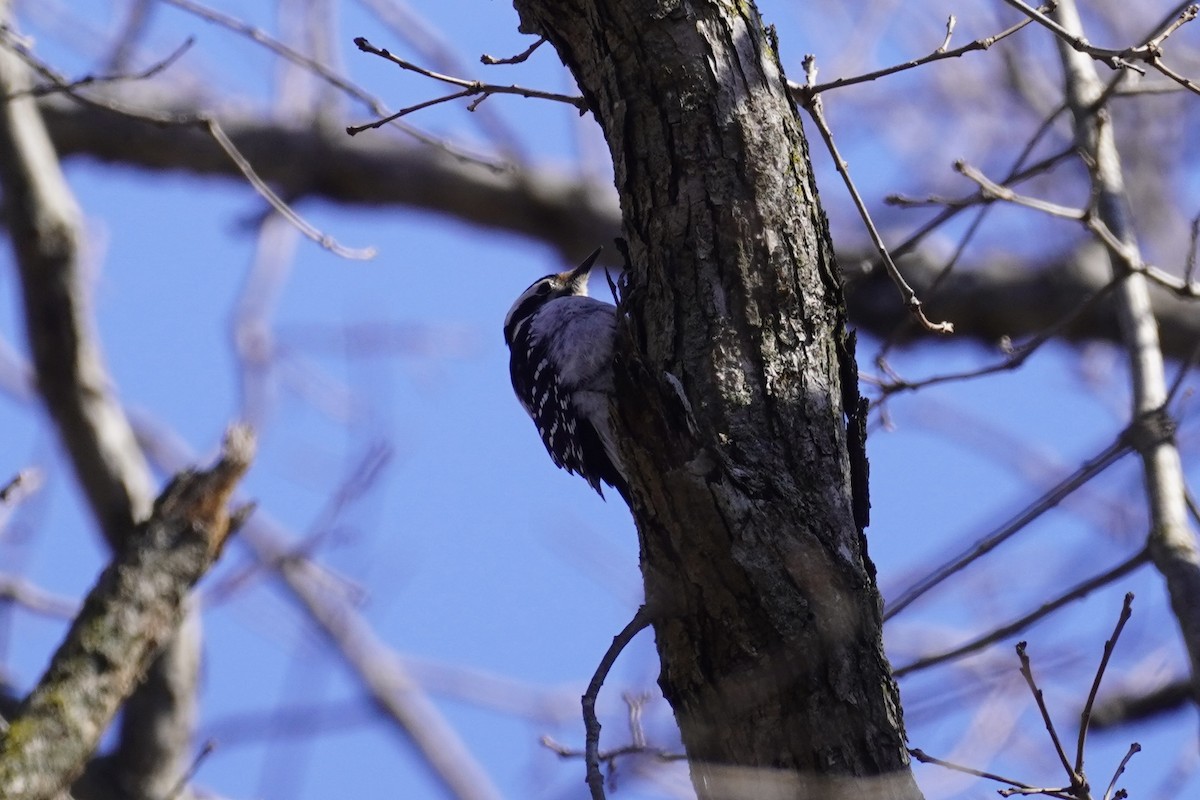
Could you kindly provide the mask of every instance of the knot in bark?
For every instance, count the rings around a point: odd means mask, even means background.
[[[1165,442],[1173,441],[1177,427],[1177,423],[1163,406],[1138,414],[1122,434],[1123,441],[1139,453],[1143,453]]]

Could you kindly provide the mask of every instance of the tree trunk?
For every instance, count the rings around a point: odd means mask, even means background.
[[[630,268],[623,341],[616,366],[618,419],[640,537],[643,575],[662,665],[660,684],[678,720],[700,798],[920,798],[909,768],[897,690],[882,650],[880,600],[855,509],[865,518],[865,471],[852,339],[845,332],[842,293],[798,115],[788,97],[773,35],[750,4],[616,0],[515,0],[525,31],[546,36],[574,74],[604,132],[614,161]]]

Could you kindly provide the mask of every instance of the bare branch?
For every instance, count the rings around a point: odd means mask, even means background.
[[[380,117],[387,116],[390,112],[383,102],[325,64],[304,54],[271,36],[264,31],[237,18],[191,0],[162,0],[167,3],[207,21],[250,39],[278,56],[309,71],[314,75],[370,109],[373,114]],[[400,130],[422,143],[436,147],[455,157],[468,161],[487,162],[483,158],[448,141],[402,123],[396,123]]]
[[[354,42],[359,50],[382,58],[404,69],[444,83],[460,87],[462,91],[435,102],[440,102],[459,97],[481,95],[481,99],[494,94],[507,94],[530,98],[549,100],[574,106],[581,114],[588,110],[586,100],[579,96],[571,96],[513,85],[503,85],[487,83],[447,75],[423,68],[397,56],[386,49],[374,47],[365,37],[355,37]],[[389,119],[394,119],[402,113],[390,115]]]
[[[1046,705],[1043,693],[1035,681],[1024,641],[1017,643],[1016,650],[1020,663],[1020,673],[1031,691],[1055,750],[1069,779],[1069,785],[1064,787],[1037,787],[994,774],[933,758],[918,750],[909,750],[911,756],[924,763],[933,763],[961,772],[1008,784],[1009,788],[998,790],[1002,797],[1038,795],[1073,800],[1090,800],[1092,794],[1083,766],[1085,744],[1091,706],[1118,638],[1131,613],[1132,594],[1126,594],[1121,613],[1113,633],[1105,645],[1103,656],[1094,678],[1088,702],[1083,711],[1075,767],[1071,766]],[[1132,755],[1140,750],[1140,746],[1134,743],[1120,763],[1104,796],[1104,800],[1109,800],[1116,782]],[[1124,796],[1119,791],[1117,797]]]
[[[1142,463],[1152,524],[1148,544],[1155,563],[1163,577],[1190,656],[1193,680],[1200,688],[1200,550],[1188,521],[1180,453],[1170,434],[1137,442]],[[1063,67],[1067,100],[1073,115],[1076,141],[1080,143],[1092,178],[1098,222],[1112,233],[1112,241],[1104,237],[1115,276],[1141,260],[1111,120],[1096,113],[1095,102],[1103,91],[1092,58],[1061,37],[1056,40]],[[1133,272],[1119,285],[1116,300],[1121,333],[1129,360],[1133,394],[1132,418],[1136,420],[1162,411],[1167,395],[1162,352],[1145,275]],[[1073,0],[1061,0],[1058,15],[1068,36],[1082,40],[1082,25]]]
[[[979,185],[984,198],[1001,200],[1042,212],[1049,215],[1082,222],[1088,215],[1088,211],[1068,207],[1020,194],[987,178],[982,172],[960,159],[954,163],[954,169]]]
[[[55,618],[69,620],[79,612],[79,604],[74,600],[53,594],[17,576],[0,574],[0,603],[14,603],[33,613]]]
[[[1017,788],[1038,791],[1035,787],[1028,784],[1001,776],[997,774],[984,771],[940,759],[929,755],[919,748],[910,748],[908,751],[911,756],[920,762],[936,765],[959,772],[1006,784]]]
[[[1071,782],[1069,789],[1073,797],[1076,795],[1076,789],[1082,787],[1084,783],[1083,776],[1076,772],[1069,761],[1058,735],[1045,703],[1043,692],[1037,685],[1032,673],[1031,662],[1026,652],[1026,642],[1022,641],[1016,645],[1016,650],[1020,663],[1020,671],[1031,691],[1053,745],[1063,767]]]
[[[605,800],[604,781],[600,769],[601,757],[599,747],[601,726],[595,711],[595,705],[600,691],[608,674],[621,652],[637,634],[651,624],[650,616],[643,604],[622,631],[616,636],[602,658],[582,698],[583,717],[585,728],[585,747],[586,781],[593,800]]]
[[[962,161],[957,161],[954,166],[956,170],[979,185],[984,198],[1003,201],[1022,206],[1056,217],[1081,222],[1100,239],[1128,270],[1142,275],[1183,298],[1200,298],[1200,283],[1191,282],[1191,270],[1186,271],[1184,279],[1177,278],[1164,270],[1143,262],[1137,248],[1120,239],[1092,209],[1077,209],[1019,194],[989,179],[981,172]]]
[[[459,736],[405,668],[403,661],[379,638],[323,568],[302,557],[296,557],[290,538],[279,524],[261,511],[249,519],[239,537],[261,562],[276,570],[283,584],[361,682],[375,704],[425,759],[449,795],[459,800],[498,800],[501,795]],[[154,454],[163,468],[170,469],[189,456],[162,436],[146,450]],[[148,424],[140,425],[143,437],[155,437]]]
[[[194,43],[194,37],[188,37],[179,47],[167,56],[141,72],[128,74],[120,73],[105,75],[86,75],[82,77],[63,81],[56,80],[8,94],[4,99],[10,100],[25,95],[39,97],[57,93],[68,93],[81,88],[101,84],[110,84],[122,82],[147,80],[166,70],[187,52]],[[12,32],[0,25],[0,37],[12,42]]]
[[[1154,67],[1165,76],[1176,83],[1182,88],[1200,95],[1200,84],[1182,75],[1173,69],[1169,67],[1160,60],[1152,62]]]
[[[788,89],[794,101],[801,106],[808,107],[813,97],[825,91],[872,81],[927,64],[946,59],[957,58],[971,52],[988,50],[994,44],[1014,34],[1031,23],[1032,19],[1026,19],[995,35],[978,39],[953,50],[948,49],[957,20],[952,14],[947,20],[945,37],[941,45],[927,56],[861,75],[837,79],[823,84],[802,85],[792,82],[788,82]],[[1051,6],[1043,5],[1040,10],[1049,10]]]
[[[242,175],[267,203],[308,238],[324,248],[344,258],[355,260],[365,260],[375,257],[374,248],[347,248],[306,221],[263,180],[226,134],[218,121],[208,113],[198,113],[193,116],[185,116],[173,113],[166,114],[133,108],[113,99],[97,100],[69,86],[67,80],[25,48],[13,50],[23,60],[59,87],[61,93],[79,103],[105,109],[145,124],[157,126],[195,126],[208,133]]]
[[[22,470],[0,489],[0,508],[10,507],[14,506],[39,489],[42,483],[42,475],[40,470],[31,468]]]
[[[1124,431],[1120,436],[1093,458],[1087,461],[1071,475],[1060,482],[995,531],[982,538],[963,554],[940,566],[900,595],[897,599],[887,606],[884,616],[885,621],[891,619],[929,591],[976,560],[992,550],[1024,528],[1042,514],[1054,507],[1075,490],[1093,478],[1132,449],[1127,435]]]
[[[404,205],[452,215],[476,225],[531,236],[573,255],[581,241],[609,240],[620,231],[619,213],[611,186],[553,169],[511,168],[492,162],[465,160],[435,147],[398,143],[394,137],[347,137],[338,130],[320,126],[298,127],[231,112],[210,115],[263,180],[291,198],[312,196],[355,205]],[[210,135],[198,128],[152,126],[101,107],[84,107],[56,97],[41,102],[60,154],[87,154],[106,161],[243,179],[243,175]],[[174,116],[195,120],[205,113],[203,109],[149,96],[137,104],[157,116]],[[322,159],[302,158],[298,153],[328,153]]]
[[[114,546],[149,512],[153,495],[149,473],[124,416],[111,394],[112,382],[92,335],[90,315],[80,276],[81,213],[65,179],[33,98],[26,92],[30,85],[28,72],[11,47],[0,47],[0,96],[25,94],[0,105],[0,179],[6,200],[8,230],[19,269],[27,334],[37,376],[36,385],[71,457],[75,470],[106,536]]]
[[[41,680],[0,737],[0,786],[4,786],[6,800],[34,800],[55,795],[80,772],[121,703],[129,696],[165,641],[172,636],[184,614],[189,590],[220,554],[227,538],[244,517],[244,510],[231,514],[227,506],[235,487],[253,458],[254,438],[248,429],[232,428],[226,438],[221,459],[208,471],[182,473],[162,492],[149,519],[125,537],[127,544],[102,574]]]
[[[1093,591],[1113,582],[1137,569],[1149,559],[1149,554],[1143,550],[1109,570],[1083,581],[1064,592],[1057,597],[1044,603],[1031,612],[1009,623],[950,650],[922,658],[893,670],[893,674],[898,678],[944,663],[962,658],[1018,633],[1072,601],[1085,597]]]
[[[1124,597],[1122,609],[1112,635],[1105,643],[1102,658],[1095,675],[1087,699],[1081,713],[1074,774],[1084,775],[1084,753],[1091,715],[1098,691],[1110,658],[1120,635],[1132,612],[1133,592],[1127,592]],[[1124,762],[1117,774],[1124,770]]]
[[[547,168],[515,167],[510,169],[464,161],[433,148],[401,144],[387,137],[347,137],[324,126],[298,127],[231,112],[212,115],[265,182],[279,187],[288,199],[316,197],[353,206],[406,206],[442,214],[471,224],[530,237],[570,255],[589,242],[608,240],[620,233],[619,213],[610,184]],[[1051,254],[1038,264],[1001,256],[964,264],[964,276],[940,278],[942,267],[920,251],[898,263],[914,291],[956,322],[956,335],[992,345],[1003,337],[1033,335],[1053,325],[1053,336],[1067,341],[1114,340],[1118,335],[1107,303],[1089,303],[1087,312],[1073,317],[1073,310],[1112,281],[1104,256],[1084,247],[1076,253]],[[55,144],[62,156],[83,155],[121,164],[243,180],[243,176],[210,136],[195,129],[148,126],[105,110],[50,97],[41,104]],[[874,268],[878,255],[843,249],[838,257],[847,282],[847,301],[856,326],[885,338],[911,316],[895,300],[895,290],[885,270]],[[1200,316],[1186,303],[1155,290],[1152,298],[1166,353],[1184,358],[1200,336]],[[192,118],[202,110],[146,94],[137,105]],[[896,339],[904,344],[925,333],[913,320]],[[913,236],[890,251],[894,254],[913,251],[922,237]],[[1042,161],[1021,174],[1035,174],[1046,167]],[[327,152],[327,158],[311,159],[297,154]],[[956,217],[959,209],[948,209],[940,217]],[[1070,325],[1057,326],[1070,315]]]
[[[905,380],[888,367],[884,369],[888,379],[877,381],[883,399],[900,391],[915,391],[935,385],[968,380],[1017,369],[1046,343],[1060,336],[1081,317],[1108,298],[1119,280],[1115,279],[1089,297],[1084,298],[1064,316],[1020,345],[1013,345],[1010,339],[1004,338],[1003,349],[1009,354],[1003,360],[980,367],[953,373],[945,373],[917,380]],[[881,354],[877,358],[877,362],[883,369],[886,365],[885,357]]]
[[[215,119],[206,116],[201,122],[222,149],[237,166],[247,180],[271,207],[305,236],[323,248],[345,258],[353,260],[368,260],[374,258],[376,251],[374,247],[360,248],[348,248],[340,244],[331,236],[321,231],[304,219],[288,204],[259,176],[250,163],[240,152]]]
[[[1091,725],[1093,729],[1109,729],[1159,715],[1184,707],[1192,702],[1191,682],[1186,679],[1178,679],[1137,694],[1128,693],[1109,697],[1095,705],[1091,717]]]
[[[1148,48],[1153,48],[1157,47],[1184,24],[1193,20],[1197,13],[1197,5],[1189,0],[1185,0],[1167,12],[1161,20],[1142,40]]]
[[[925,330],[935,333],[948,334],[953,332],[953,325],[948,322],[933,323],[924,315],[921,302],[912,288],[905,280],[892,258],[848,172],[848,166],[840,154],[833,139],[832,132],[824,116],[820,97],[814,95],[805,107],[813,118],[834,161],[835,167],[843,180],[891,279],[900,291],[905,306]],[[810,84],[815,76],[815,59],[810,55],[805,58],[806,69],[810,76]]]
[[[399,0],[354,0],[367,9],[393,36],[397,37],[415,51],[423,62],[445,74],[468,75],[470,67],[459,52],[452,32],[443,31],[427,20],[413,4]],[[518,163],[525,160],[522,156],[524,149],[521,137],[499,113],[494,113],[486,107],[480,108],[473,104],[468,107],[471,119],[489,138],[500,153]]]
[[[1182,25],[1194,20],[1200,8],[1195,4],[1188,5],[1179,13],[1178,17],[1167,24],[1161,31],[1151,35],[1143,44],[1122,49],[1103,48],[1090,44],[1083,35],[1081,27],[1059,22],[1047,15],[1040,9],[1034,9],[1019,0],[1004,0],[1009,4],[1054,33],[1059,41],[1073,50],[1090,58],[1104,63],[1114,69],[1131,69],[1140,73],[1146,72],[1134,62],[1144,62],[1192,92],[1200,94],[1200,85],[1180,75],[1164,64],[1162,43]]]
[[[58,431],[92,511],[113,551],[120,550],[135,525],[150,515],[153,493],[149,471],[118,400],[95,336],[81,265],[80,244],[83,236],[79,210],[59,164],[34,99],[28,95],[0,104],[0,177],[7,202],[8,228],[19,268],[25,324],[36,375],[35,384]],[[178,779],[177,761],[185,757],[184,749],[194,722],[194,692],[198,677],[199,627],[186,625],[151,669],[145,686],[136,693],[125,714],[114,767],[128,786],[156,786]],[[9,95],[29,87],[29,54],[11,46],[0,48],[0,94]]]
[[[418,103],[412,106],[403,108],[394,113],[369,123],[348,126],[344,129],[348,135],[354,136],[367,130],[377,129],[410,114],[436,105],[471,96],[475,93],[468,89],[463,90]]]
[[[539,47],[547,41],[544,37],[540,37],[531,45],[525,50],[513,56],[504,58],[498,58],[485,54],[481,55],[480,62],[486,65],[509,65],[522,63],[528,59]]]
[[[1129,761],[1136,753],[1140,752],[1142,748],[1139,743],[1133,742],[1128,751],[1119,764],[1103,796],[1103,800],[1107,800],[1119,796],[1125,796],[1119,791],[1116,796],[1113,793],[1116,783],[1124,772]]]

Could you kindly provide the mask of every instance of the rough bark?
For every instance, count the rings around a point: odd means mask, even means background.
[[[642,567],[662,665],[660,683],[679,720],[696,788],[702,798],[851,797],[920,798],[909,771],[898,697],[881,644],[880,600],[855,513],[851,462],[862,442],[847,441],[847,412],[858,413],[856,375],[839,282],[799,120],[787,96],[773,38],[753,7],[604,0],[568,2],[516,0],[524,31],[547,36],[575,76],[604,132],[613,158],[630,265],[626,333],[617,367],[619,416],[642,550]]]

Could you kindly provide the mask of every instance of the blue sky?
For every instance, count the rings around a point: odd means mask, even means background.
[[[620,501],[601,502],[584,482],[556,471],[510,390],[500,325],[511,301],[533,278],[562,267],[546,245],[417,212],[341,207],[308,200],[299,211],[344,244],[379,249],[371,262],[348,262],[299,238],[274,323],[284,355],[272,374],[273,406],[245,492],[298,537],[309,535],[336,493],[374,446],[390,454],[372,491],[342,510],[323,538],[317,557],[365,595],[361,611],[387,643],[413,663],[441,710],[507,798],[583,798],[582,764],[562,761],[537,743],[543,734],[579,747],[583,733],[573,704],[611,638],[640,602],[636,537]],[[87,218],[99,335],[123,402],[171,428],[198,453],[212,455],[225,425],[239,414],[239,386],[228,324],[253,257],[261,200],[240,182],[143,173],[75,159],[66,170]],[[891,427],[872,434],[872,552],[884,590],[892,591],[1008,516],[1110,441],[1123,424],[1128,389],[1119,354],[1104,345],[1081,351],[1051,344],[1018,372],[891,399]],[[219,741],[196,780],[225,796],[245,798],[439,797],[436,786],[404,742],[363,703],[361,690],[268,575],[227,598],[208,601],[201,735]],[[1079,497],[1048,515],[1003,549],[996,563],[924,601],[889,627],[888,646],[895,663],[1001,621],[1133,552],[1144,535],[1136,463],[1126,458]],[[1181,673],[1184,662],[1158,577],[1146,568],[1025,633],[1055,710],[1068,730],[1126,590],[1137,591],[1134,619],[1118,651],[1112,686]],[[7,395],[0,398],[0,427],[7,439],[0,475],[34,464],[46,468],[47,485],[18,510],[0,541],[0,564],[63,596],[82,596],[104,556],[39,411]],[[1017,714],[996,768],[1033,783],[1058,779],[1041,724],[1020,692],[992,697],[990,690],[1018,678],[1010,644],[994,648],[967,668],[917,676],[903,684],[912,744],[938,755],[985,753],[989,733],[974,725],[980,717]],[[181,65],[218,90],[262,102],[273,64],[252,44],[164,7],[153,27],[151,53],[166,53],[188,32],[199,40]],[[1196,749],[1193,711],[1132,730],[1096,736],[1090,762],[1102,784],[1134,736],[1144,745],[1123,782],[1135,797],[1151,797],[1177,761]],[[567,108],[515,98],[491,98],[487,105],[517,132],[534,162],[569,169],[579,153],[604,155],[590,123]],[[626,742],[621,693],[651,693],[647,731],[664,748],[678,747],[665,704],[657,693],[652,637],[644,632],[623,656],[602,695],[606,745]],[[508,4],[447,2],[418,9],[446,31],[468,64],[481,52],[508,55],[525,47]],[[355,35],[404,51],[353,3],[339,16],[345,68],[395,108],[429,98],[439,87],[352,50]],[[18,686],[34,681],[61,633],[61,624],[14,611],[0,637],[4,662]],[[854,26],[834,15],[806,37],[792,8],[767,6],[792,74],[809,48],[834,70]],[[855,128],[850,155],[869,197],[910,188],[881,143]],[[977,345],[952,341],[895,356],[906,376],[947,372],[997,358]],[[335,331],[365,322],[395,327],[405,334],[389,353],[348,356]],[[983,797],[994,788],[922,767],[917,774],[929,797]],[[546,47],[509,80],[565,91],[568,78]],[[412,121],[442,134],[479,139],[480,133],[462,107],[432,109]],[[0,270],[0,334],[23,350],[13,269]],[[843,193],[820,155],[822,196],[832,205],[835,230],[855,235]],[[67,73],[86,68],[93,53],[54,45],[56,30],[28,23]],[[629,765],[614,797],[636,799],[673,796]],[[235,544],[202,589],[201,597],[250,561]],[[271,721],[274,711],[303,707],[311,729]],[[1195,413],[1189,412],[1182,438],[1195,484]],[[272,6],[259,3],[238,13],[274,30]],[[1027,215],[1012,217],[993,239],[1042,225]],[[896,44],[858,58],[876,67],[909,40]],[[514,697],[531,710],[523,716],[491,707]],[[936,38],[944,21],[932,10],[922,25]],[[1174,797],[1194,796],[1200,783],[1192,776]],[[865,368],[875,347],[869,340],[859,345]],[[497,689],[478,672],[521,687]],[[370,119],[356,108],[348,121]]]

